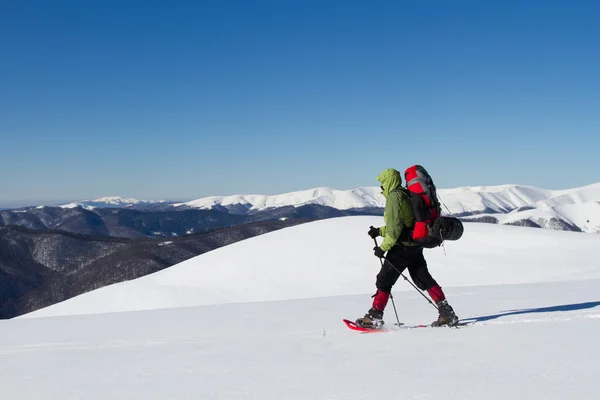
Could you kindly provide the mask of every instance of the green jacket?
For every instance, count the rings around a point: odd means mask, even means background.
[[[391,168],[382,172],[377,178],[383,189],[383,195],[386,199],[384,218],[385,226],[379,228],[379,233],[384,239],[380,246],[383,251],[389,251],[397,242],[404,227],[411,228],[415,225],[415,219],[411,202],[409,196],[402,187],[402,178],[397,170]],[[418,244],[411,242],[400,242],[406,246],[418,246]]]

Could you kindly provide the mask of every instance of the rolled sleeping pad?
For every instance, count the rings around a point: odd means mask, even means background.
[[[454,241],[460,239],[464,232],[464,227],[462,223],[458,218],[452,217],[438,217],[433,223],[429,230],[429,234],[425,237],[421,239],[413,239],[413,241],[421,245],[425,248],[434,248],[439,246],[446,240]]]
[[[434,221],[433,226],[431,230],[431,234],[437,237],[443,241],[447,240],[454,241],[459,240],[462,236],[464,232],[464,227],[462,223],[458,218],[442,216]]]

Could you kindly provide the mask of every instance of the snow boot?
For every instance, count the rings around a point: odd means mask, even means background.
[[[365,316],[356,320],[356,323],[359,327],[371,329],[380,329],[384,325],[383,316],[383,311],[378,310],[371,308]]]
[[[457,326],[459,319],[456,315],[452,307],[448,304],[447,300],[440,300],[437,304],[439,311],[439,315],[438,319],[431,324],[431,326],[436,327],[446,326],[453,327]]]

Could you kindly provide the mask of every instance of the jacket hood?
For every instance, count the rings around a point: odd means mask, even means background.
[[[383,196],[387,197],[390,192],[402,186],[402,179],[400,173],[396,169],[390,168],[384,171],[376,178],[380,183],[383,188]]]

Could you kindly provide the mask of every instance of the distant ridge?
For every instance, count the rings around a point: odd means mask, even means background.
[[[437,190],[443,205],[442,210],[444,214],[457,216],[471,221],[517,225],[594,233],[600,233],[600,183],[563,190],[551,190],[525,185],[509,185],[464,187]],[[363,210],[371,214],[376,210],[381,210],[386,204],[379,187],[363,187],[350,190],[339,190],[326,187],[319,187],[311,189],[275,195],[265,195],[255,194],[205,197],[187,202],[151,201],[117,197],[106,197],[88,201],[79,201],[62,205],[63,209],[80,208],[90,210],[108,208],[125,208],[143,211],[213,210],[233,215],[242,215],[247,216],[273,210],[277,212],[306,206],[323,207],[331,210],[320,213],[324,216],[333,216],[335,210],[346,211],[351,210],[359,212]],[[13,212],[27,212],[26,208]]]

